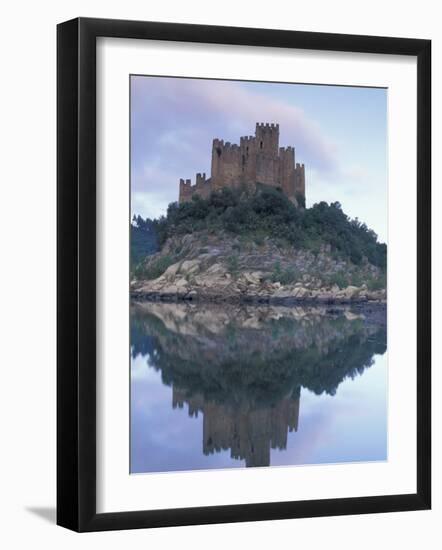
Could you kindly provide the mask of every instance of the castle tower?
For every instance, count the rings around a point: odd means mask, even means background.
[[[279,124],[260,123],[256,123],[255,133],[257,145],[257,153],[263,154],[270,157],[278,157],[279,139]]]
[[[220,189],[223,185],[223,169],[224,155],[223,157],[224,149],[224,140],[214,139],[212,145],[211,172],[211,178],[214,191]]]
[[[240,140],[241,168],[241,179],[244,184],[255,185],[256,181],[256,136],[242,136]]]
[[[185,179],[180,179],[179,186],[179,201],[180,203],[185,202],[191,200],[192,195],[193,193],[193,189],[191,185],[191,180],[189,179],[183,180]]]
[[[255,132],[256,138],[256,182],[273,186],[279,186],[279,159],[278,155],[279,149],[279,124],[257,123]]]
[[[296,163],[294,175],[295,181],[295,196],[301,196],[305,199],[305,168],[304,164]]]
[[[285,194],[290,198],[295,198],[295,177],[294,173],[295,169],[295,152],[293,147],[286,147],[288,148],[281,147],[279,151],[279,179],[280,185]]]

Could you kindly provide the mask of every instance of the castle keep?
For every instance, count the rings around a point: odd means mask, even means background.
[[[198,195],[206,199],[213,192],[228,186],[232,188],[244,186],[252,191],[257,183],[281,188],[290,200],[297,205],[297,197],[305,197],[305,171],[304,164],[295,163],[295,151],[293,147],[279,147],[279,124],[256,123],[255,136],[241,136],[239,145],[217,139],[213,139],[211,167],[211,177],[206,179],[206,173],[196,173],[196,182],[193,186],[190,179],[180,179],[179,196],[179,203],[191,200],[193,195]]]

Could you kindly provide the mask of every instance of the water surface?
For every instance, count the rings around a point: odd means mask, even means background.
[[[131,473],[221,468],[293,465],[385,460],[387,456],[387,377],[385,312],[322,307],[218,306],[187,304],[145,303],[131,306]]]

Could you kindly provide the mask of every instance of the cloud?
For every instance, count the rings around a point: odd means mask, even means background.
[[[366,166],[362,166],[355,164],[349,166],[342,169],[342,173],[344,177],[349,179],[356,183],[366,183],[369,179],[370,175],[369,171]]]
[[[257,86],[251,87],[238,82],[154,77],[133,77],[131,97],[132,129],[132,188],[136,191],[145,190],[161,181],[161,186],[173,185],[176,196],[179,177],[194,179],[196,171],[210,173],[211,142],[215,136],[238,144],[240,135],[254,135],[256,122],[278,122],[280,126],[280,145],[295,145],[297,158],[319,172],[332,172],[336,170],[336,146],[324,136],[318,123],[309,119],[301,109],[258,91]],[[171,180],[168,184],[165,179],[166,174]]]
[[[131,197],[131,216],[136,215],[140,215],[145,218],[155,219],[158,218],[166,213],[168,205],[176,199],[170,199],[169,195],[149,191],[145,192],[132,192]]]

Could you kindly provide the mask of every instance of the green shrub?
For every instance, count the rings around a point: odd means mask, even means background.
[[[238,256],[236,255],[230,255],[227,259],[227,266],[230,273],[235,276],[237,275],[239,267],[239,263]]]
[[[259,246],[263,246],[265,241],[265,236],[262,234],[261,233],[254,235],[253,239],[256,245]]]
[[[273,267],[272,274],[271,272],[270,279],[271,282],[279,282],[283,285],[291,284],[298,281],[300,278],[300,274],[298,270],[293,267],[282,268],[280,262],[276,261]]]
[[[352,286],[356,286],[359,287],[366,282],[366,277],[364,276],[359,272],[354,272],[350,274],[349,282]]]
[[[155,232],[159,247],[170,237],[204,230],[209,234],[217,235],[222,231],[238,236],[249,235],[259,247],[264,243],[265,236],[284,240],[288,245],[318,253],[324,244],[331,245],[332,254],[336,257],[351,261],[356,265],[362,264],[366,257],[370,263],[386,271],[387,245],[378,242],[376,234],[357,219],[352,220],[343,211],[339,202],[330,203],[320,202],[309,208],[296,208],[281,190],[263,185],[258,185],[255,193],[226,188],[212,193],[206,200],[198,197],[183,204],[171,203],[168,208],[167,215],[156,220],[146,220]]]
[[[386,278],[386,274],[384,273],[379,276],[380,277],[374,278],[375,277],[368,279],[367,283],[367,288],[372,291],[380,290],[382,289],[386,289],[386,285],[387,283]]]
[[[144,221],[140,216],[135,216],[130,228],[130,264],[132,270],[143,260],[148,256],[153,254],[158,251],[158,240],[151,220]],[[138,225],[134,225],[135,222]]]
[[[331,274],[330,276],[326,277],[324,281],[325,283],[331,285],[329,286],[337,285],[340,289],[344,288],[348,286],[348,279],[342,271]]]

